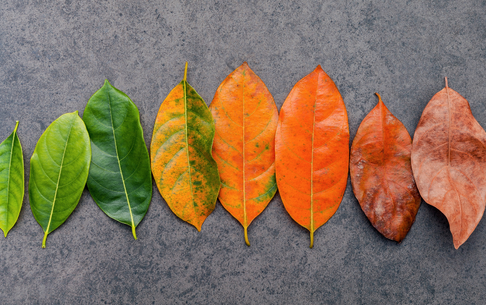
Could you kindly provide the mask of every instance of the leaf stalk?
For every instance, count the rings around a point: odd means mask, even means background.
[[[250,243],[248,238],[247,227],[244,227],[244,232],[245,242],[247,246],[250,246]]]
[[[136,227],[132,225],[132,233],[135,240],[137,240],[136,231],[135,229]]]
[[[46,248],[46,239],[48,234],[47,230],[44,235],[42,244],[42,248]]]
[[[183,81],[186,81],[187,79],[187,70],[188,64],[186,61],[185,65],[184,74]]]
[[[310,246],[311,250],[313,248],[314,240],[314,231],[311,230],[310,233]]]

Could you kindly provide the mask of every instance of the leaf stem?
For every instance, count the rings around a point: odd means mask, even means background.
[[[379,95],[376,91],[375,94],[379,99],[379,103],[383,101],[382,100],[380,94]]]
[[[445,79],[445,87],[448,88],[448,81],[446,76]]]
[[[183,81],[186,81],[187,77],[187,70],[188,64],[186,61],[185,65],[184,74]]]
[[[313,248],[314,240],[314,231],[311,230],[310,233],[310,246],[311,250]]]
[[[135,229],[136,227],[132,225],[132,233],[133,235],[135,240],[137,240],[136,232]]]
[[[46,248],[46,240],[48,233],[48,231],[46,231],[44,235],[43,241],[42,244],[42,248]]]
[[[16,121],[16,125],[14,131],[15,133],[17,131],[19,123],[19,121]]]
[[[247,246],[250,246],[250,243],[248,238],[247,227],[244,227],[244,232],[245,242]]]

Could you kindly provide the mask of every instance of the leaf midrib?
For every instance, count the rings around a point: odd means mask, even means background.
[[[192,181],[192,177],[189,153],[188,129],[188,125],[187,94],[187,82],[185,79],[186,75],[185,74],[183,82],[182,80],[183,86],[184,107],[184,111],[185,125],[184,123],[185,131],[185,138],[186,154],[188,167],[189,181],[191,197],[194,208],[196,208],[196,207],[193,190]],[[196,226],[197,229],[200,230],[200,228]]]
[[[246,153],[245,146],[246,142],[245,133],[245,107],[244,92],[245,82],[243,82],[242,87],[242,106],[243,110],[242,117],[242,146],[243,144],[242,150],[242,154],[243,168],[242,166],[243,182],[243,224],[246,244],[249,245],[249,243],[247,233],[248,222],[247,218],[246,195],[246,170],[245,172],[246,164]],[[243,72],[243,76],[245,76],[244,74]]]
[[[446,94],[448,107],[448,155],[447,166],[449,183],[450,183],[458,197],[459,201],[460,215],[460,233],[462,236],[463,228],[463,218],[462,216],[463,214],[462,209],[463,211],[461,196],[453,182],[451,180],[450,176],[450,172],[451,164],[450,166],[451,156],[451,126],[452,122],[451,113],[451,104],[448,85],[447,78],[445,78],[446,86]]]
[[[379,98],[379,106],[381,125],[382,141],[383,151],[382,155],[383,173],[383,177],[386,182],[387,180],[388,175],[387,170],[387,147],[386,142],[387,142],[385,129],[386,131],[386,120],[385,122],[386,116],[385,106],[382,100],[380,95]],[[392,197],[393,196],[389,196],[392,201],[393,211],[395,215],[397,207],[395,203],[395,202]],[[389,189],[388,184],[384,183],[383,186],[387,195],[389,195]]]
[[[314,165],[313,160],[314,162],[314,147],[315,125],[316,106],[317,100],[317,92],[319,88],[319,78],[320,74],[318,72],[317,77],[316,88],[315,92],[315,96],[313,108],[313,124],[312,129],[311,152],[311,171],[310,180],[311,184],[310,197],[310,248],[314,247],[313,246],[314,232],[315,231],[314,226],[314,192],[313,187]]]
[[[134,239],[137,239],[136,234],[134,222],[129,198],[125,183],[125,179],[124,178],[117,147],[116,136],[116,134],[114,126],[113,116],[111,104],[111,97],[109,91],[107,95],[108,97],[108,103],[110,112],[111,126],[114,142],[115,148],[115,152],[120,173],[123,186],[126,197],[128,207],[131,221],[132,233],[134,237]]]
[[[447,78],[446,80],[446,94],[448,107],[448,153],[447,166],[450,167],[451,151],[451,106],[447,81]]]
[[[52,220],[53,213],[55,206],[58,191],[62,172],[66,149],[69,142],[70,136],[75,119],[75,117],[74,117],[71,122],[69,129],[69,131],[65,144],[59,170],[58,179],[57,179],[55,192],[52,204],[51,212],[50,214],[48,223],[43,240],[43,244],[42,247],[45,248],[45,244],[48,233],[49,235],[49,230]]]
[[[7,228],[6,226],[6,230],[4,233],[5,237],[7,236],[7,232],[9,229],[8,218],[8,214],[10,199],[9,191],[10,183],[11,165],[12,163],[13,151],[15,143],[15,135],[17,130],[18,122],[17,120],[17,124],[12,135],[12,143],[11,147],[9,164],[8,168],[7,177],[7,189],[6,187],[7,193],[6,191],[7,199],[7,213],[5,213],[6,217],[5,221]]]

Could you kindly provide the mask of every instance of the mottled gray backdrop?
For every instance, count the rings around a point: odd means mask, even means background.
[[[274,97],[279,109],[294,84],[320,64],[336,83],[347,106],[352,139],[363,117],[378,103],[373,93],[378,91],[389,108],[413,134],[423,109],[433,95],[444,87],[444,76],[449,77],[449,86],[469,100],[474,116],[486,128],[486,1],[392,1],[269,1],[65,0],[0,0],[0,139],[6,138],[20,119],[19,135],[24,149],[27,187],[29,160],[37,140],[48,125],[63,113],[79,110],[81,115],[90,96],[102,86],[105,78],[130,96],[139,108],[146,141],[149,145],[158,107],[169,92],[182,78],[185,60],[189,62],[188,80],[209,105],[220,82],[244,60],[261,77]],[[43,231],[32,216],[27,193],[19,220],[6,239],[0,238],[0,304],[391,304],[484,304],[486,297],[486,222],[482,221],[466,243],[458,251],[454,249],[446,218],[436,209],[423,202],[410,233],[401,244],[386,240],[372,227],[360,209],[349,184],[343,202],[333,218],[315,233],[315,248],[309,249],[308,232],[288,217],[278,194],[249,228],[251,247],[245,246],[242,227],[219,204],[204,224],[200,233],[173,215],[155,187],[151,207],[137,230],[138,240],[133,240],[130,228],[108,218],[97,206],[86,189],[78,206],[67,222],[48,237],[46,249],[41,249]]]

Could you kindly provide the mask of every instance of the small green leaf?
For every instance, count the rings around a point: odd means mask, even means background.
[[[88,188],[97,205],[111,218],[131,227],[133,236],[137,240],[135,229],[144,217],[149,207],[152,195],[152,183],[149,154],[145,143],[138,109],[126,94],[114,87],[106,80],[104,85],[90,98],[84,112],[83,119],[86,125],[91,139],[92,153],[92,162],[88,179]]]
[[[45,232],[42,247],[45,248],[46,239],[48,234],[53,231],[66,221],[77,205],[84,189],[88,176],[91,154],[89,135],[83,122],[76,112],[63,114],[49,126],[39,139],[31,159],[30,168],[29,195],[31,208],[34,216]]]
[[[15,128],[11,135],[0,144],[0,226],[6,238],[9,231],[15,224],[19,216],[24,195],[24,164],[21,144],[17,134],[17,130],[19,122],[17,120]]]

